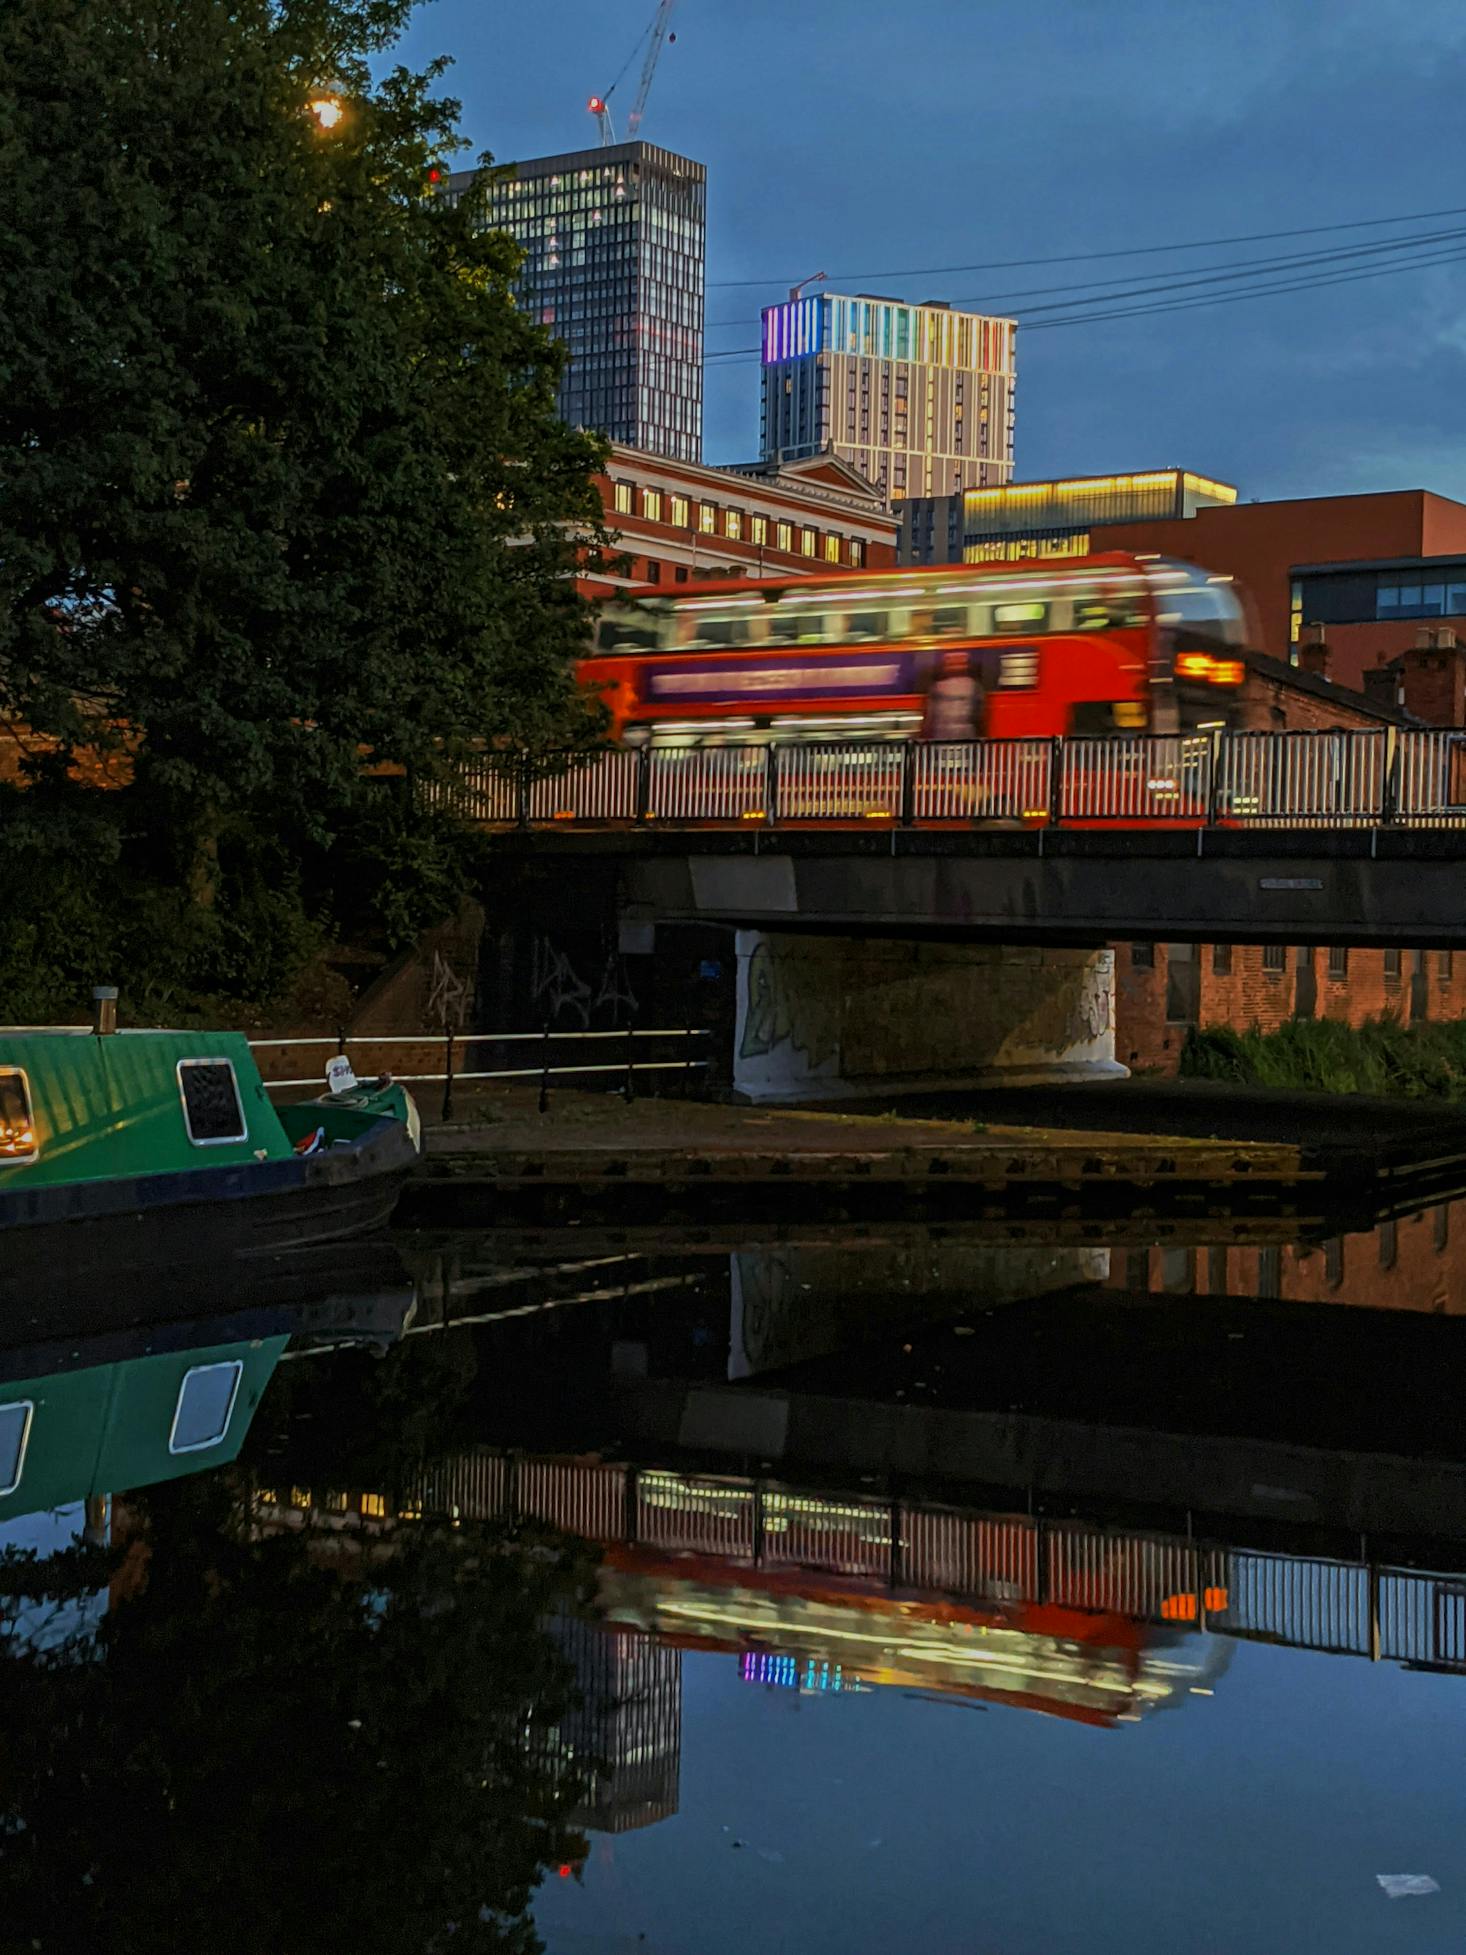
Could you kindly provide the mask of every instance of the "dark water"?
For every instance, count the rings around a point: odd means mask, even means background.
[[[1466,1323],[1466,1202],[1353,1229],[1291,1217],[920,1228],[821,1225],[690,1235],[598,1229],[404,1238],[392,1254],[137,1304],[78,1297],[0,1354],[0,1466],[20,1482],[0,1505],[0,1947],[24,1949],[534,1949],[554,1955],[916,1949],[1000,1955],[1183,1945],[1206,1951],[1457,1950],[1466,1945]],[[1380,1875],[1435,1883],[1391,1899]]]

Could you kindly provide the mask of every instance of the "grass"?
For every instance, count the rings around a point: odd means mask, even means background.
[[[1406,1024],[1386,1015],[1353,1027],[1334,1019],[1294,1020],[1269,1033],[1255,1028],[1241,1034],[1222,1027],[1189,1031],[1181,1056],[1180,1075],[1243,1085],[1340,1094],[1361,1094],[1455,1102],[1466,1099],[1466,1020]]]

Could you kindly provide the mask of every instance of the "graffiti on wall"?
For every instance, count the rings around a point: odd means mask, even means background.
[[[531,951],[530,990],[535,1012],[550,1026],[567,1022],[580,1030],[589,1029],[594,1018],[612,1026],[634,1016],[639,1005],[622,957],[613,950],[607,952],[597,981],[585,978],[569,955],[546,936],[535,937]]]
[[[807,945],[791,954],[771,938],[760,937],[748,959],[745,978],[746,992],[738,1051],[741,1058],[766,1057],[783,1045],[803,1054],[812,1069],[822,1065],[837,1054],[839,1038],[838,966],[832,962],[822,984],[818,974],[808,968],[812,960]]]

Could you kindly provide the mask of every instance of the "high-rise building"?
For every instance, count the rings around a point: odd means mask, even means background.
[[[868,295],[849,297],[823,292],[764,309],[762,322],[763,452],[767,459],[788,461],[830,450],[862,471],[893,502],[1008,481],[1013,467],[1016,326],[1013,320],[960,311],[938,302],[914,304]]]
[[[518,286],[518,301],[566,345],[570,357],[560,388],[559,409],[569,423],[605,433],[619,443],[688,462],[701,460],[705,265],[705,168],[695,162],[639,140],[525,161],[490,171],[482,187],[487,223],[512,235],[526,252]],[[446,194],[461,197],[477,173],[458,172],[448,178]]]

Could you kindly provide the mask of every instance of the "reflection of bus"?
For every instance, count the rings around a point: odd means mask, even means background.
[[[997,738],[1137,732],[1175,733],[1228,724],[1242,676],[1243,610],[1231,582],[1178,561],[1113,553],[1039,566],[995,564],[704,585],[607,604],[599,618],[594,654],[582,664],[582,677],[604,693],[618,737],[633,745],[860,737]]]
[[[783,1656],[837,1667],[844,1681],[1011,1706],[1106,1728],[1178,1703],[1190,1690],[1225,1667],[1229,1652],[1225,1643],[1118,1613],[1027,1602],[965,1603],[942,1597],[881,1593],[847,1579],[802,1569],[757,1570],[704,1556],[667,1556],[645,1549],[612,1547],[597,1580],[599,1607],[610,1622],[641,1630],[682,1649]]]

